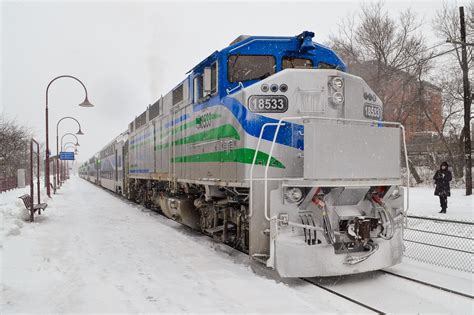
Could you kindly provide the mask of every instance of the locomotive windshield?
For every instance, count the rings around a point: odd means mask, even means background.
[[[313,64],[312,60],[303,58],[291,57],[283,57],[282,62],[282,67],[283,69],[292,68],[309,69],[313,68]]]
[[[260,80],[265,78],[275,73],[276,69],[276,64],[275,57],[271,55],[233,55],[228,58],[228,78],[229,82],[233,83],[246,81],[251,80]]]

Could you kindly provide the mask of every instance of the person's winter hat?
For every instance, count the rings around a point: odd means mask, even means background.
[[[441,163],[441,167],[444,166],[447,168],[449,167],[448,163],[445,161]]]

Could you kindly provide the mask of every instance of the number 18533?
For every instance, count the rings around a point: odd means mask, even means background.
[[[382,109],[380,106],[371,104],[364,104],[364,116],[367,118],[371,119],[378,120],[382,119]]]
[[[249,98],[248,104],[249,110],[253,112],[268,113],[285,113],[288,109],[288,100],[285,96],[281,95],[254,95]]]

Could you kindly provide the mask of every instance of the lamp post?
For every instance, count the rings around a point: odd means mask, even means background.
[[[64,137],[70,135],[74,137],[76,141],[76,143],[71,142],[67,142],[73,144],[75,146],[80,146],[78,139],[76,135],[72,133],[65,133],[61,138],[61,145],[60,147],[62,152],[63,150],[67,143],[66,142],[63,146],[63,141]],[[61,174],[61,178],[60,183],[64,182],[64,178],[62,176],[63,172],[63,168],[61,166],[61,171],[59,173]]]
[[[65,143],[64,144],[63,149],[70,148],[71,146],[74,147],[76,150],[75,146],[80,146],[79,143],[75,143],[70,141]],[[68,147],[66,147],[68,144],[72,145]]]
[[[73,136],[76,140],[76,143],[73,145],[77,146],[81,146],[80,145],[78,141],[78,139],[76,135],[72,133],[65,133],[61,138],[60,145],[61,143],[61,148],[62,148],[66,145],[63,145],[63,141],[64,137],[69,135]]]
[[[80,144],[77,144],[77,145],[72,142],[68,142],[64,144],[64,148],[62,148],[62,151],[67,152],[68,149],[74,149],[74,155],[77,155],[78,153],[77,146]],[[65,178],[69,179],[69,173],[68,160],[66,160],[66,166],[64,170],[64,174],[63,178]],[[74,164],[74,159],[73,162]]]
[[[47,191],[47,195],[51,198],[50,189],[50,171],[49,158],[50,154],[49,147],[49,136],[48,113],[48,95],[49,89],[52,83],[57,80],[61,78],[70,78],[75,80],[81,84],[84,89],[85,93],[85,98],[83,102],[79,104],[79,106],[86,107],[90,107],[94,106],[88,99],[88,93],[86,88],[84,84],[77,78],[73,76],[69,75],[62,75],[57,77],[56,77],[49,82],[46,89],[45,113],[46,141],[46,148],[45,163],[46,161],[45,170],[45,183]]]
[[[81,129],[81,126],[78,120],[73,117],[67,116],[66,116],[62,118],[57,122],[56,131],[56,147],[57,155],[59,158],[59,139],[58,135],[59,125],[63,120],[68,119],[74,120],[78,125],[79,129],[77,133],[76,131],[76,135],[84,135],[84,134]],[[56,166],[56,172],[57,176],[56,181],[56,185],[59,186],[60,184],[60,177],[59,175],[60,163],[62,163],[58,157],[57,161]]]
[[[75,156],[78,152],[78,151],[76,147],[71,145],[67,146],[66,145],[68,144],[66,143],[64,148],[64,152],[70,152],[65,150],[72,149],[74,149]]]

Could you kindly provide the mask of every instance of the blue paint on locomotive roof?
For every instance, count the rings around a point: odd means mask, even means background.
[[[287,56],[299,56],[303,58],[309,58],[313,60],[315,66],[321,62],[333,65],[342,71],[346,71],[347,67],[340,57],[332,50],[326,46],[312,41],[311,39],[315,34],[311,32],[306,31],[296,36],[251,36],[239,42],[224,48],[220,51],[216,51],[202,61],[186,73],[201,73],[205,67],[209,66],[217,60],[222,61],[221,67],[227,68],[226,63],[227,57],[234,54],[240,54],[273,55],[277,57]],[[312,43],[312,47],[308,50],[308,41]],[[277,62],[279,72],[281,69],[279,59]]]
[[[193,111],[198,112],[204,109],[216,106],[224,106],[230,111],[241,125],[245,132],[255,137],[259,138],[261,129],[265,123],[278,123],[277,119],[272,118],[254,113],[249,110],[237,100],[229,96],[221,99],[214,97],[206,102],[199,104],[193,106]],[[295,148],[300,150],[304,150],[304,129],[303,125],[298,124],[285,121],[285,125],[281,125],[278,135],[276,139],[276,143]],[[275,127],[268,126],[265,130],[262,136],[263,140],[273,141]]]
[[[191,72],[193,72],[199,69],[203,70],[202,69],[202,68],[216,60],[219,54],[219,51],[216,51],[202,61],[186,73],[187,74]]]

